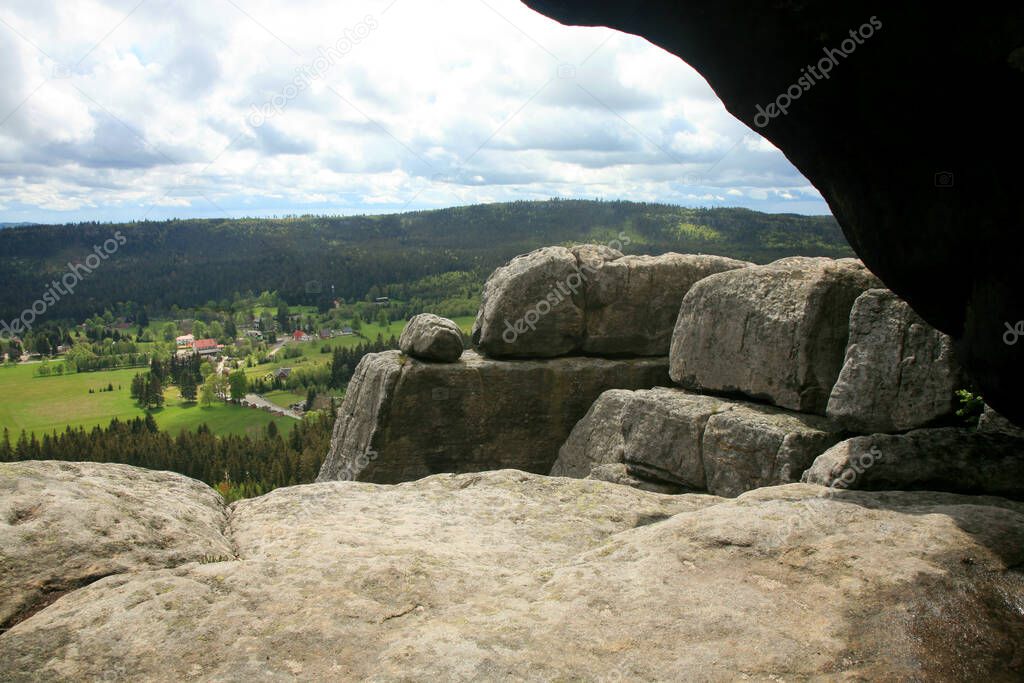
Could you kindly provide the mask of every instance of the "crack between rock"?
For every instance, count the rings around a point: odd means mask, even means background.
[[[112,571],[87,576],[67,582],[59,582],[55,585],[43,588],[40,595],[31,600],[14,614],[0,625],[0,637],[15,626],[29,619],[55,602],[62,597],[73,592],[81,589],[106,577],[118,575],[124,572]]]
[[[406,609],[395,614],[387,615],[383,617],[380,623],[383,623],[393,619],[399,618],[409,614],[422,606],[418,604],[414,604]]]

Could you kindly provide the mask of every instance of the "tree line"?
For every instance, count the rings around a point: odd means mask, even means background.
[[[160,430],[151,415],[127,420],[113,419],[106,428],[96,427],[90,430],[81,427],[44,435],[41,439],[22,431],[13,444],[8,430],[4,428],[0,444],[0,462],[35,460],[81,461],[126,464],[157,470],[173,471],[202,481],[217,489],[229,500],[262,494],[279,487],[313,482],[329,449],[334,421],[334,410],[311,413],[294,427],[287,437],[281,435],[274,422],[270,422],[263,433],[253,436],[246,435],[214,436],[205,424],[193,432],[183,431],[175,437]]]

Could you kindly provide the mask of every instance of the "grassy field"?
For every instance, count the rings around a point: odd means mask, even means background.
[[[125,419],[144,416],[144,412],[130,398],[130,380],[140,370],[130,369],[41,378],[33,377],[34,365],[20,365],[13,367],[0,367],[0,429],[7,428],[15,439],[22,429],[41,435],[54,430],[61,431],[68,425],[79,427],[106,426],[113,417]],[[193,430],[205,421],[215,434],[243,434],[262,429],[273,419],[281,432],[288,433],[295,422],[289,418],[275,417],[266,412],[224,404],[204,407],[194,404],[183,404],[175,388],[167,390],[165,407],[152,413],[159,426],[175,434],[184,429]],[[111,383],[115,391],[98,391],[105,388]],[[87,393],[92,388],[96,393]]]
[[[34,364],[0,368],[0,429],[9,428],[13,439],[23,429],[40,435],[54,430],[61,431],[68,425],[75,427],[106,426],[112,418],[130,419],[146,414],[130,399],[130,382],[139,369],[116,370],[41,378],[33,377]],[[219,403],[209,407],[183,403],[176,388],[167,390],[165,407],[152,412],[160,428],[175,434],[182,430],[193,430],[205,422],[215,434],[250,434],[263,430],[272,419],[282,433],[288,433],[295,423],[292,419],[273,416],[266,412]],[[295,368],[327,365],[333,355],[320,351],[324,347],[356,347],[367,340],[374,341],[379,333],[385,338],[400,337],[405,321],[395,321],[385,328],[375,323],[363,322],[360,336],[348,336],[302,343],[289,342],[287,347],[299,347],[303,356],[285,359],[281,350],[271,363],[245,369],[250,378],[263,377],[277,368],[288,367]],[[306,398],[304,393],[279,391],[267,395],[268,400],[285,407]],[[454,320],[468,335],[473,323],[473,316],[464,316]],[[103,391],[108,385],[114,388],[112,392]]]

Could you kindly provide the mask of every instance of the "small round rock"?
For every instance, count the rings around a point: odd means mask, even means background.
[[[456,362],[460,357],[464,349],[461,331],[454,321],[432,314],[420,314],[413,317],[406,326],[402,333],[399,341],[400,349],[406,355],[420,359],[445,362]]]

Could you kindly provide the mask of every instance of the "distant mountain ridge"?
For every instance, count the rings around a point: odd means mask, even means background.
[[[465,271],[481,282],[491,270],[516,255],[550,244],[623,240],[626,253],[662,253],[668,251],[717,254],[764,263],[787,255],[853,256],[834,217],[763,213],[739,208],[694,208],[622,201],[552,200],[478,205],[399,214],[340,217],[309,216],[277,219],[198,219],[120,224],[87,223],[9,228],[0,232],[0,314],[6,320],[39,299],[49,284],[119,232],[127,239],[80,283],[74,295],[62,298],[47,317],[79,319],[128,300],[157,310],[198,305],[230,297],[235,292],[278,290],[291,302],[325,306],[332,296],[363,299],[371,288],[386,292],[388,285],[408,283],[439,273]]]

